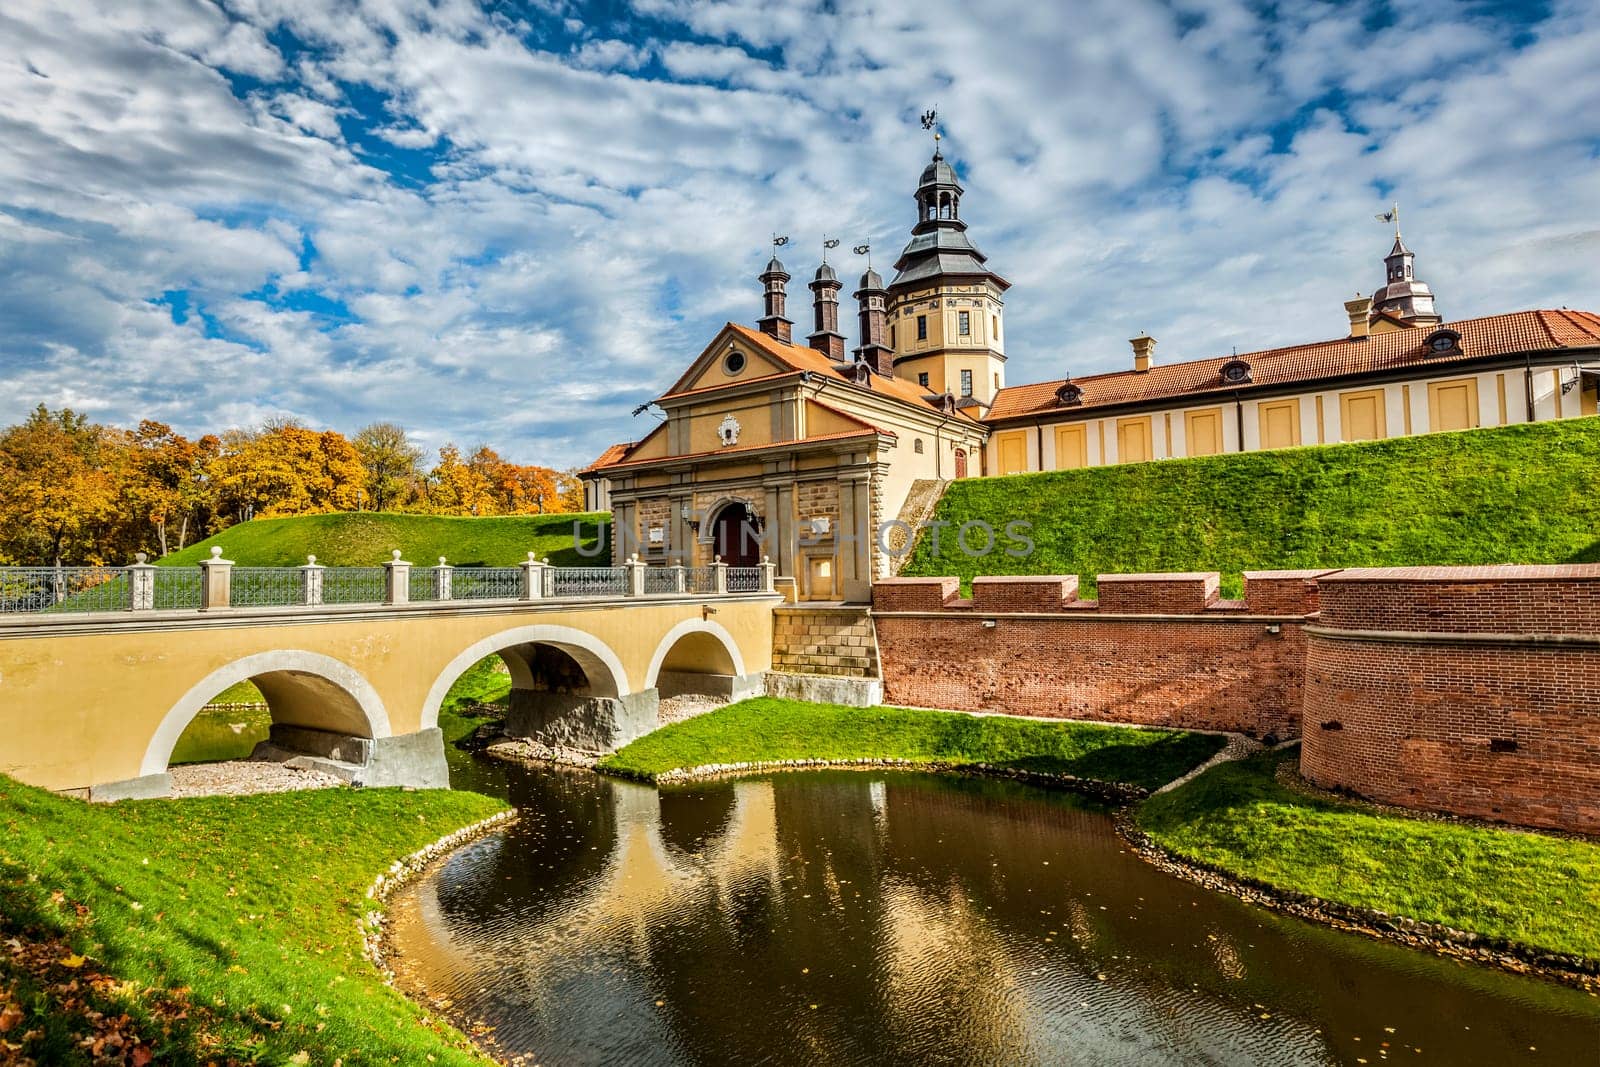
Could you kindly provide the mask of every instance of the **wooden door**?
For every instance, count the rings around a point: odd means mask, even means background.
[[[1480,423],[1478,412],[1477,382],[1474,377],[1446,382],[1429,383],[1430,429],[1438,431],[1476,428]]]
[[[1222,454],[1223,449],[1222,424],[1222,413],[1220,408],[1200,411],[1193,411],[1185,413],[1186,455],[1191,457]]]
[[[1117,420],[1118,463],[1144,462],[1153,458],[1151,422],[1149,417],[1121,419]]]
[[[1055,465],[1057,469],[1075,469],[1087,466],[1087,439],[1086,428],[1082,423],[1056,427],[1055,433]]]
[[[1378,440],[1386,437],[1386,417],[1383,390],[1371,390],[1341,394],[1342,441]]]

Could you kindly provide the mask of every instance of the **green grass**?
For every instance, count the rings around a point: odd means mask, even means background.
[[[573,523],[578,522],[583,550],[593,552],[598,542],[600,524],[610,520],[602,514],[528,516],[456,517],[388,513],[358,512],[254,520],[235,526],[157,561],[164,566],[192,565],[209,556],[212,545],[221,545],[224,557],[244,566],[286,567],[304,565],[308,554],[316,554],[319,563],[330,566],[376,566],[389,560],[394,549],[401,549],[404,558],[419,566],[433,566],[441,556],[458,566],[513,566],[525,560],[530,550],[560,566],[595,565],[595,557],[584,558],[573,543]]]
[[[629,744],[598,764],[601,770],[649,779],[668,770],[718,763],[806,759],[891,758],[962,765],[980,763],[1047,774],[1063,774],[1154,789],[1211,757],[1224,743],[1220,737],[1190,733],[886,707],[858,708],[761,697],[737,703],[665,728]]]
[[[1293,890],[1331,901],[1437,923],[1546,950],[1600,959],[1600,843],[1391,815],[1364,805],[1314,799],[1279,785],[1273,774],[1278,763],[1295,754],[1265,753],[1214,768],[1176,790],[1144,801],[1135,816],[1141,828],[1170,852],[1279,888]]]
[[[1085,595],[1092,595],[1095,574],[1159,571],[1221,571],[1228,596],[1237,596],[1243,570],[1496,563],[1600,562],[1600,417],[1349,444],[958,481],[948,488],[935,516],[952,524],[935,551],[930,536],[923,536],[902,574],[928,576],[998,574],[1061,574],[1081,576]],[[965,554],[954,537],[954,528],[979,519],[999,530],[1010,520],[1031,521],[1034,549],[1024,556]],[[975,531],[968,544],[983,547]]]
[[[473,665],[453,683],[442,704],[442,709],[453,710],[466,706],[500,703],[508,698],[511,688],[511,677],[499,655],[491,655]]]
[[[393,860],[504,806],[473,792],[332,789],[264,796],[88,805],[0,777],[0,938],[59,939],[88,959],[81,972],[60,969],[63,980],[91,970],[105,971],[125,984],[104,994],[101,1010],[129,1010],[149,1037],[161,1034],[160,1016],[170,1028],[155,1059],[162,1064],[231,1057],[247,1061],[333,1063],[480,1063],[456,1032],[423,1020],[424,1012],[382,982],[362,953],[356,922],[371,907],[364,890]],[[45,1032],[28,1052],[43,1062],[63,1062],[73,1026],[69,1015],[25,979],[19,983],[31,1016],[5,1036],[12,1040],[38,1025]],[[181,1019],[151,1006],[183,988],[190,1011]],[[5,984],[5,954],[0,953],[0,985]]]

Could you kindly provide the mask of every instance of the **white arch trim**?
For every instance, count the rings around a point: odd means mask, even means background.
[[[373,739],[392,736],[389,718],[381,698],[366,678],[347,664],[327,656],[303,650],[281,650],[247,656],[214,671],[189,690],[164,717],[148,744],[141,766],[141,775],[166,773],[173,749],[186,728],[204,707],[222,691],[235,684],[263,674],[288,671],[314,675],[337,685],[351,696],[366,719]]]
[[[646,673],[644,687],[648,689],[656,686],[661,667],[673,646],[680,638],[690,633],[706,633],[718,639],[730,656],[736,675],[743,676],[746,672],[740,649],[731,634],[721,625],[710,620],[688,619],[679,623],[669,630],[657,647]]]
[[[551,624],[539,624],[513,628],[478,641],[452,659],[432,685],[422,709],[420,729],[436,728],[440,708],[451,686],[469,668],[481,659],[516,645],[542,643],[563,647],[574,647],[592,655],[611,672],[618,696],[631,694],[627,672],[617,655],[602,641],[587,632],[569,627]]]

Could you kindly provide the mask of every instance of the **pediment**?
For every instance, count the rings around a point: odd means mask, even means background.
[[[747,341],[730,324],[722,329],[685,372],[664,395],[669,396],[696,390],[714,388],[794,370]]]

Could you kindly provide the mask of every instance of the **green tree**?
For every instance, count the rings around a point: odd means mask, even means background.
[[[352,442],[366,470],[365,492],[373,510],[400,509],[415,495],[422,478],[421,462],[424,451],[411,443],[404,429],[393,422],[377,422],[364,427],[355,435]]]

